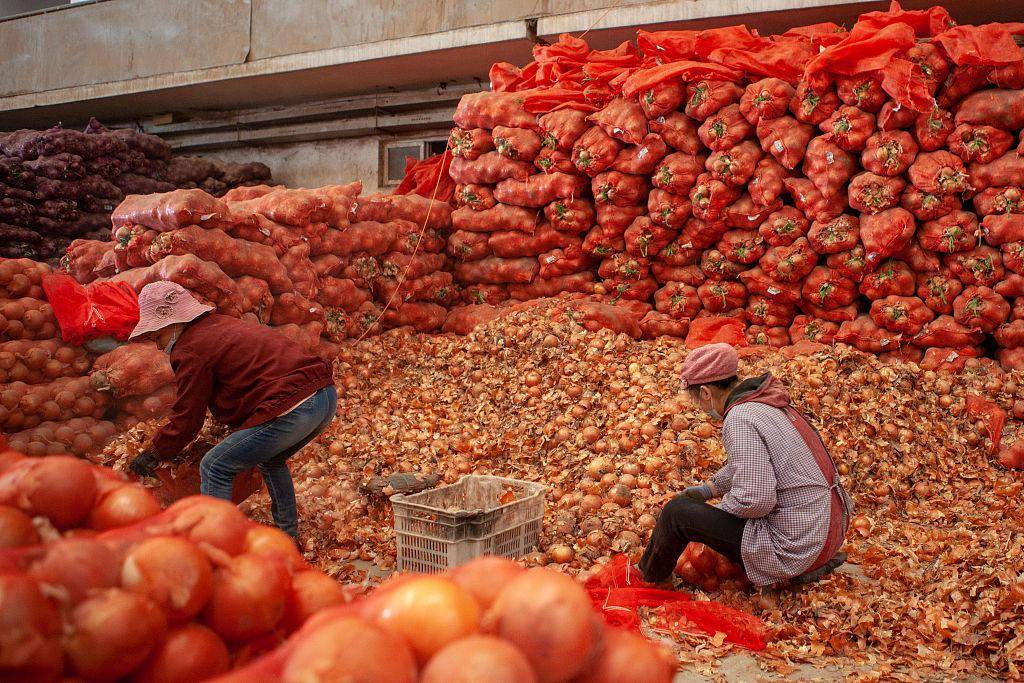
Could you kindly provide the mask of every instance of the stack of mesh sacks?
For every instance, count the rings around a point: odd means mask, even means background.
[[[926,367],[954,368],[993,349],[1004,367],[1024,367],[1024,54],[1013,38],[1020,25],[957,26],[944,8],[904,11],[896,3],[888,12],[865,13],[851,31],[825,23],[765,38],[741,26],[699,31],[640,32],[637,42],[598,52],[572,36],[534,50],[535,61],[523,68],[497,63],[491,73],[493,91],[465,96],[456,111],[451,175],[458,185],[449,249],[470,308],[453,311],[448,329],[461,332],[501,313],[503,302],[570,292],[594,293],[595,300],[619,309],[608,325],[631,334],[685,336],[731,319],[721,340],[781,347],[800,342],[847,343],[863,351],[922,362]]]
[[[451,207],[416,195],[360,197],[361,183],[308,189],[259,186],[236,188],[220,199],[197,189],[128,197],[113,213],[113,242],[81,241],[72,246],[65,260],[66,270],[81,284],[101,279],[126,281],[137,292],[152,281],[167,280],[177,282],[221,313],[271,325],[302,344],[309,351],[330,358],[337,356],[339,342],[399,326],[410,326],[423,333],[439,329],[456,295],[439,231],[449,226]]]
[[[127,194],[163,192],[177,188],[200,187],[214,194],[222,194],[230,187],[267,181],[270,170],[263,164],[232,164],[191,157],[171,157],[170,146],[158,137],[127,129],[109,130],[93,120],[84,132],[56,127],[46,130],[19,130],[0,137],[0,256],[53,260],[63,254],[70,241],[76,238],[106,239],[109,235],[110,213]]]
[[[93,386],[88,375],[94,358],[82,348],[65,344],[61,339],[59,327],[41,286],[42,277],[52,270],[45,264],[26,259],[0,259],[0,432],[14,448],[32,455],[64,453],[85,456],[98,452],[115,433],[115,425],[104,419],[111,404],[110,397]]]

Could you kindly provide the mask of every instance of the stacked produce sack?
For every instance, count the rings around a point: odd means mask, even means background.
[[[223,313],[274,326],[315,353],[334,358],[340,342],[392,327],[411,326],[422,333],[439,329],[457,296],[440,233],[450,226],[451,206],[416,195],[372,195],[360,198],[361,183],[311,189],[288,189],[262,185],[231,190],[221,199],[197,189],[128,197],[113,211],[113,241],[78,240],[70,246],[62,266],[81,283],[102,280],[124,281],[137,291],[155,280],[174,280]],[[168,395],[153,380],[143,393],[123,394],[117,398],[149,397],[154,410]],[[144,420],[153,411],[135,400],[131,415]]]
[[[43,277],[52,270],[48,265],[27,259],[0,259],[0,434],[5,434],[14,448],[32,455],[67,453],[84,456],[98,452],[115,433],[115,426],[104,419],[111,404],[110,397],[93,386],[88,375],[94,357],[81,348],[64,343],[56,320],[41,285]]]
[[[637,42],[598,52],[571,35],[534,50],[535,61],[522,68],[502,63],[491,68],[492,91],[466,95],[458,106],[451,143],[457,204],[448,248],[468,306],[453,311],[446,329],[463,332],[501,312],[488,306],[566,292],[596,293],[601,310],[586,308],[587,316],[633,334],[705,337],[713,328],[722,340],[779,347],[803,341],[851,344],[862,351],[920,361],[930,368],[955,367],[993,347],[1004,367],[1024,367],[1024,140],[1024,57],[1013,36],[1024,32],[1016,23],[959,27],[942,7],[904,12],[895,2],[889,11],[864,14],[850,32],[830,23],[793,29],[780,36],[761,36],[741,26],[699,31],[639,32]]]
[[[0,257],[30,257],[42,260],[59,259],[73,238],[108,239],[111,212],[127,194],[161,192],[181,188],[200,187],[214,194],[222,194],[230,187],[264,182],[270,178],[270,170],[263,163],[233,164],[193,157],[172,157],[169,145],[158,137],[127,129],[109,130],[93,119],[83,132],[56,127],[42,131],[24,129],[0,136]]]
[[[345,590],[332,579],[308,566],[284,532],[250,522],[232,503],[199,496],[182,500],[161,512],[157,501],[144,486],[126,481],[112,471],[66,456],[24,458],[12,451],[0,451],[0,627],[4,645],[0,676],[4,680],[77,680],[196,681],[210,679],[276,646],[317,611],[349,601]]]

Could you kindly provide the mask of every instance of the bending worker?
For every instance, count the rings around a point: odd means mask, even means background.
[[[130,337],[147,337],[169,353],[177,385],[177,397],[168,422],[153,439],[151,451],[142,454],[132,462],[131,469],[140,476],[153,476],[155,465],[180,453],[196,436],[203,425],[208,407],[217,420],[236,430],[207,453],[200,462],[201,493],[230,501],[235,475],[258,466],[269,491],[275,525],[298,540],[298,520],[292,479],[286,461],[325,429],[335,416],[337,396],[331,364],[310,354],[282,334],[267,327],[211,312],[213,307],[200,304],[189,292],[176,283],[164,281],[147,284],[139,294],[140,320]]]
[[[840,484],[838,472],[818,433],[801,413],[793,408],[786,388],[770,374],[742,380],[737,377],[739,355],[729,344],[713,344],[696,349],[684,359],[681,384],[697,405],[714,419],[723,420],[723,442],[729,461],[704,484],[691,487],[665,505],[640,564],[645,580],[656,583],[667,582],[688,542],[700,542],[742,565],[755,587],[785,582],[800,584],[817,580],[845,562],[845,553],[839,552],[852,515],[852,502]],[[718,497],[717,507],[706,502]]]

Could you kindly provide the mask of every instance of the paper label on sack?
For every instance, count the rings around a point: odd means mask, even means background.
[[[957,359],[959,355],[956,351],[951,351],[948,355],[945,360],[945,362],[951,362]]]
[[[688,243],[681,245],[680,244],[680,248],[685,249],[692,249],[693,247],[692,242],[688,242]]]
[[[833,152],[829,151],[830,152],[826,152],[826,159],[828,164],[833,164],[834,162],[834,156]]]
[[[622,129],[617,127],[613,127],[612,132],[616,134],[621,134],[625,132]]]
[[[204,221],[209,220],[217,215],[216,213],[208,213],[210,214],[206,214],[200,215],[200,220]]]
[[[648,153],[649,149],[645,146],[640,149],[637,155],[637,159],[639,160],[644,158]]]
[[[886,346],[890,343],[890,339],[885,338],[880,341],[880,345],[884,347]]]
[[[781,290],[773,286],[769,286],[766,291],[771,295],[776,295],[782,292],[781,291]]]
[[[780,152],[780,153],[784,151],[784,146],[780,140],[776,140],[773,144],[773,148],[776,152]]]

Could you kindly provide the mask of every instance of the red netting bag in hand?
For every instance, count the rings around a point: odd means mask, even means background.
[[[121,282],[94,282],[85,286],[78,284],[68,273],[54,272],[43,276],[42,285],[60,327],[63,340],[79,346],[86,341],[106,336],[112,336],[120,340],[126,340],[137,323],[139,316],[137,294],[128,284]]]

